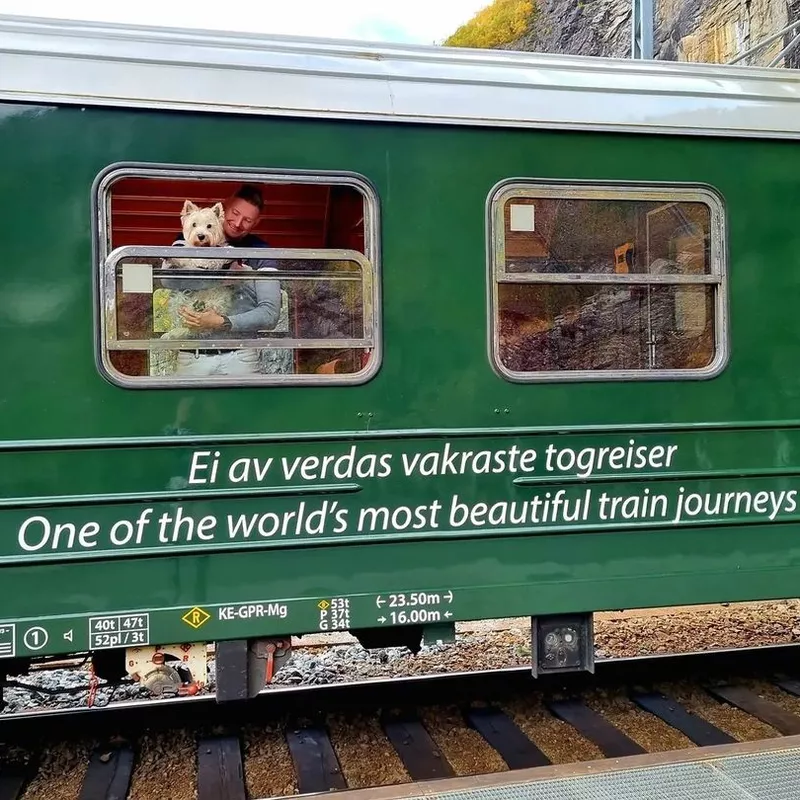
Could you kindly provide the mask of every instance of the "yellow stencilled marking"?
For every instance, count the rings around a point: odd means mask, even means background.
[[[196,629],[200,627],[208,621],[212,617],[209,613],[203,609],[198,607],[194,607],[180,618],[187,624]]]

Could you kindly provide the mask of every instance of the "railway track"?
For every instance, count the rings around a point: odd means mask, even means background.
[[[0,800],[143,800],[167,795],[172,800],[239,800],[364,788],[638,755],[800,734],[800,645],[783,645],[753,649],[598,661],[595,675],[578,674],[530,678],[529,670],[516,668],[323,686],[270,688],[245,705],[218,705],[210,698],[121,703],[98,709],[32,711],[0,718]]]

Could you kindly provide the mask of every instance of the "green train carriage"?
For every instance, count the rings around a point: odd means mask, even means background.
[[[90,651],[101,676],[135,675],[148,687],[195,691],[205,683],[206,642],[216,642],[218,660],[249,669],[249,680],[217,687],[220,699],[252,695],[280,663],[292,635],[349,629],[368,647],[448,638],[458,620],[530,615],[534,621],[534,669],[592,669],[591,614],[599,610],[796,597],[800,567],[796,478],[800,468],[796,329],[798,228],[796,214],[800,81],[791,71],[422,48],[4,18],[0,19],[0,179],[6,219],[0,443],[0,672],[13,673],[34,659]],[[162,259],[183,255],[209,259],[208,250],[173,248],[184,200],[211,207],[244,183],[259,185],[266,204],[257,228],[269,250],[222,248],[215,256],[271,260],[274,268],[224,278],[210,270],[186,271],[186,280],[271,282],[280,289],[280,316],[273,326],[231,338],[170,338]],[[216,350],[257,352],[257,367],[244,374],[187,375],[174,366],[181,355]],[[561,643],[554,653],[540,647],[548,631]]]

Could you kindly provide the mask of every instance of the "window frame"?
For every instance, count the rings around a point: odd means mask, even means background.
[[[115,386],[134,389],[210,389],[234,387],[350,386],[366,384],[380,370],[383,359],[381,276],[380,203],[376,187],[364,176],[354,172],[338,171],[236,167],[138,162],[118,162],[108,166],[97,175],[92,185],[92,272],[95,303],[93,326],[96,367],[102,376]],[[122,258],[163,250],[162,258],[172,248],[131,245],[110,248],[111,228],[111,194],[114,183],[125,178],[149,178],[169,180],[227,181],[246,183],[316,184],[353,187],[363,198],[364,253],[336,248],[321,249],[291,248],[292,256],[299,259],[301,252],[316,260],[328,255],[358,262],[362,268],[364,339],[372,337],[372,351],[369,363],[359,372],[347,374],[258,374],[242,376],[133,376],[122,373],[110,362],[108,322],[116,318],[116,291],[107,292],[108,270]],[[288,252],[288,248],[271,248],[259,251],[261,259]],[[188,257],[195,253],[195,248],[180,248],[180,254]],[[146,348],[150,353],[159,348]],[[209,255],[206,247],[201,255]]]
[[[727,224],[723,197],[713,186],[701,183],[570,180],[517,177],[501,180],[489,192],[486,203],[487,313],[487,336],[488,358],[493,371],[501,378],[512,383],[553,383],[568,382],[680,380],[707,380],[718,376],[726,367],[730,358],[729,321]],[[582,285],[714,286],[714,355],[710,364],[702,368],[686,369],[545,370],[537,372],[520,372],[505,367],[501,361],[500,342],[499,287],[502,283]],[[513,198],[531,198],[550,199],[603,200],[633,200],[663,202],[693,202],[705,204],[709,210],[709,273],[700,275],[595,274],[589,273],[505,273],[505,204]]]

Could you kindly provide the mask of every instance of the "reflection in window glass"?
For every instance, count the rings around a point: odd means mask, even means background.
[[[722,235],[722,205],[713,193],[705,190],[647,190],[565,186],[516,184],[500,190],[492,204],[493,335],[492,350],[495,365],[504,376],[517,380],[572,378],[653,376],[668,373],[673,376],[715,373],[723,362],[725,344],[722,296],[724,257]]]
[[[617,274],[628,272],[656,274],[708,274],[710,267],[706,251],[710,226],[710,209],[702,203],[655,202],[624,200],[596,200],[515,198],[506,203],[505,269],[510,272]],[[520,230],[518,213],[516,226],[512,226],[512,213],[519,208],[535,210],[535,220],[528,230]]]
[[[710,366],[714,355],[713,292],[712,287],[595,285],[591,286],[505,284],[499,290],[500,350],[503,366],[514,372],[594,370],[701,369]]]
[[[270,269],[176,269],[166,267],[160,259],[130,256],[113,259],[116,304],[107,321],[107,344],[123,374],[141,375],[140,359],[125,358],[133,354],[145,358],[150,376],[197,374],[202,366],[197,362],[200,355],[228,355],[235,369],[266,374],[293,374],[299,361],[309,373],[352,374],[364,369],[364,354],[370,351],[372,334],[364,322],[365,290],[370,284],[363,273],[366,261],[353,254],[350,260],[332,251],[329,258],[297,258],[295,251],[270,251]],[[199,313],[210,312],[230,317],[248,296],[264,301],[264,324],[250,329],[198,329],[187,325],[183,315],[187,310]]]

